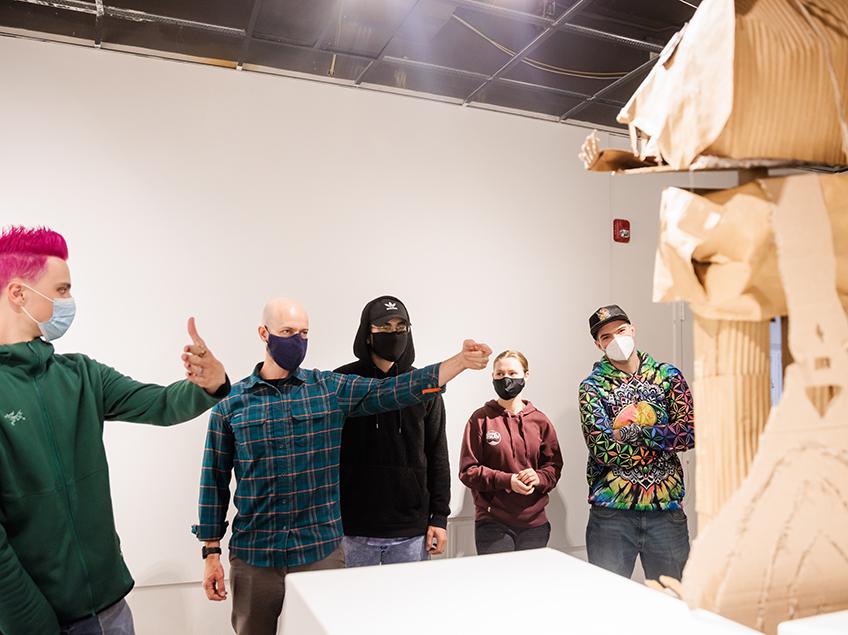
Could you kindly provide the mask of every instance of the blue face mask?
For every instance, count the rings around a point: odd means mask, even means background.
[[[268,350],[272,358],[276,364],[287,371],[292,372],[297,369],[304,360],[307,350],[308,340],[303,338],[298,334],[287,337],[274,336],[269,329],[268,336]]]
[[[74,319],[76,311],[75,300],[72,298],[62,298],[52,299],[38,291],[24,284],[23,286],[53,303],[53,308],[51,318],[45,322],[38,322],[23,306],[22,308],[25,313],[31,320],[37,324],[43,337],[46,341],[50,341],[58,339],[66,333],[70,327]]]

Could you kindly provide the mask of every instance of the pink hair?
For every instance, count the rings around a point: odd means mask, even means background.
[[[11,226],[0,231],[0,288],[6,286],[14,277],[29,281],[34,281],[41,277],[46,267],[47,258],[52,256],[65,260],[69,257],[66,241],[60,234],[45,227],[34,228],[30,229],[20,226]]]

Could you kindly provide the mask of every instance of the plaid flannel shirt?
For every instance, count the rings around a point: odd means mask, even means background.
[[[439,364],[383,380],[299,368],[280,388],[260,378],[260,363],[251,375],[235,385],[228,396],[211,411],[201,472],[199,523],[191,528],[200,541],[220,540],[226,531],[232,471],[236,477],[234,503],[238,511],[233,521],[229,550],[234,556],[254,566],[282,568],[308,564],[326,558],[337,546],[343,534],[339,500],[339,459],[342,428],[348,416],[362,416],[405,408],[442,392],[438,385]]]

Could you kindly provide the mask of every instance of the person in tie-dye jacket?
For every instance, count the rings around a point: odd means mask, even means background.
[[[635,349],[635,329],[625,312],[615,304],[599,308],[589,319],[590,331],[596,346],[605,354],[579,388],[579,407],[583,434],[589,451],[587,474],[589,489],[590,516],[585,534],[589,562],[627,577],[631,575],[638,555],[648,580],[665,575],[680,579],[689,553],[687,518],[683,510],[684,483],[682,466],[676,453],[694,448],[694,424],[691,392],[680,370],[670,364],[657,362],[650,355]]]

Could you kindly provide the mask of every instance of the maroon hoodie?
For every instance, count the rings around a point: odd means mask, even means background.
[[[472,414],[465,430],[460,460],[460,480],[473,491],[477,520],[493,519],[515,528],[526,528],[539,526],[547,522],[545,508],[549,499],[548,494],[559,480],[563,462],[554,427],[548,418],[528,401],[524,401],[525,407],[517,414],[509,413],[493,399]],[[526,496],[511,490],[511,475],[529,467],[536,471],[541,481],[532,494]]]

